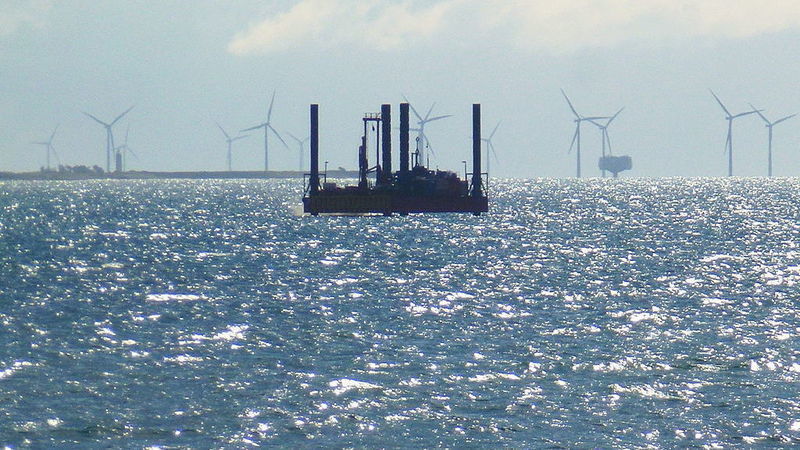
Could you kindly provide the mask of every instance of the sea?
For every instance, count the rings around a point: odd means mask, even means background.
[[[800,178],[578,179],[491,180],[490,213],[484,215],[304,216],[299,212],[302,182],[290,180],[21,181],[0,183],[0,448],[153,448],[346,447],[676,448],[784,447],[800,445]]]

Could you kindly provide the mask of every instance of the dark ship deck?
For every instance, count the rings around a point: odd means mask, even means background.
[[[409,105],[404,103],[400,105],[400,170],[393,172],[391,165],[391,105],[382,105],[381,114],[367,114],[364,118],[364,131],[359,148],[359,185],[342,187],[326,182],[320,183],[318,137],[318,105],[311,105],[311,171],[308,175],[303,199],[304,211],[312,215],[325,214],[367,214],[371,213],[389,215],[396,213],[403,215],[411,213],[452,213],[465,212],[477,215],[488,211],[488,175],[481,172],[480,105],[473,105],[473,174],[465,174],[463,181],[455,172],[428,169],[420,163],[419,148],[412,155],[409,151]],[[378,122],[375,144],[377,164],[370,168],[367,159],[369,122]],[[374,174],[373,180],[368,174]]]

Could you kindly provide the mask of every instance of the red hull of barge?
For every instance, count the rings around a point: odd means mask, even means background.
[[[404,214],[413,213],[469,213],[478,214],[488,212],[488,197],[442,197],[387,195],[329,195],[321,194],[314,197],[303,198],[304,212],[314,215],[319,214],[368,214],[372,213],[388,215],[394,213]]]

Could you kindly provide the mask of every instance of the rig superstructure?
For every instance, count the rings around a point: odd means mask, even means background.
[[[473,104],[473,173],[465,173],[463,181],[455,172],[428,169],[420,159],[418,149],[412,154],[409,148],[409,103],[400,103],[400,138],[399,171],[392,172],[391,105],[383,103],[380,113],[366,114],[363,120],[364,130],[359,148],[359,170],[358,185],[339,187],[320,178],[319,157],[318,104],[310,105],[310,173],[306,175],[303,203],[305,212],[315,216],[321,213],[340,214],[398,214],[442,212],[466,212],[478,215],[488,211],[488,174],[481,172],[481,131],[480,104]],[[375,129],[375,165],[370,167],[368,162],[369,132],[373,123],[377,125]],[[368,174],[374,174],[373,180]]]

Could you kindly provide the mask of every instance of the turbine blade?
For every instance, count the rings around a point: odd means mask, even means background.
[[[731,117],[733,119],[745,116],[756,113],[760,112],[758,111],[749,111],[741,113],[740,113]]]
[[[722,102],[718,97],[713,91],[709,89],[709,90],[714,97],[718,103],[728,116],[731,116],[730,112],[728,110]]]
[[[593,116],[589,117],[582,117],[578,120],[585,121],[600,120],[609,119],[609,117],[607,116]]]
[[[228,134],[219,123],[215,122],[218,127],[224,135],[227,138],[225,139],[230,139],[230,136]]]
[[[53,131],[48,142],[52,143],[53,140],[60,125],[57,125]]]
[[[612,148],[610,138],[606,128],[605,130],[604,128],[604,136],[606,140],[609,156],[610,155],[612,154]]]
[[[493,130],[490,134],[488,139],[491,141],[491,140],[495,134],[498,129],[500,125],[501,121],[498,121],[498,122]]]
[[[125,146],[126,150],[130,152],[134,157],[137,161],[140,161],[140,159],[136,153],[131,147]]]
[[[438,116],[433,118],[427,119],[426,118],[423,122],[427,123],[438,120],[450,117],[453,115],[441,115],[443,116]]]
[[[606,124],[606,127],[608,127],[624,109],[624,107],[622,107],[612,116],[611,116]]]
[[[110,125],[102,121],[96,117],[86,112],[84,112],[84,114],[97,122],[102,125],[107,127]]]
[[[271,122],[270,121],[274,103],[275,95],[275,90],[273,90],[273,92],[269,107],[267,117],[267,123]]]
[[[496,153],[494,145],[493,145],[490,140],[488,143],[488,146],[497,164],[498,162],[499,164],[499,160]]]
[[[425,117],[424,121],[428,121],[431,113],[434,108],[436,104],[435,102],[434,102],[429,109]]]
[[[133,106],[132,106],[115,118],[109,125],[110,126],[112,126],[124,116],[133,109],[135,105]]]
[[[267,123],[263,123],[252,127],[240,130],[240,132],[243,132],[250,131],[262,128],[266,128],[267,127]]]
[[[571,110],[576,117],[576,118],[580,119],[581,117],[576,110],[567,96],[564,90],[562,89],[561,88],[561,92],[568,104]]]
[[[796,116],[798,114],[793,114],[788,116],[787,116],[778,120],[771,124],[773,126],[777,124],[787,120]]]
[[[412,104],[404,94],[403,96],[404,100],[408,103],[410,108],[414,114],[417,118],[418,121],[422,121],[423,120],[422,118]]]
[[[231,139],[230,138],[230,142],[232,142],[243,139],[249,137],[249,135],[240,135],[242,136],[237,136]]]
[[[288,146],[286,143],[280,135],[271,125],[267,125],[267,126],[279,139],[288,150]]]
[[[761,110],[759,110],[751,103],[749,103],[749,106],[751,106],[752,110],[756,112],[762,119],[767,125],[772,125],[769,121],[761,112]]]
[[[437,155],[432,146],[429,140],[426,135],[425,139],[427,150],[429,150],[432,155],[436,158]]]
[[[723,154],[726,154],[729,148],[729,145],[731,141],[731,134],[730,129],[727,135],[725,147]]]
[[[569,148],[568,153],[569,154],[571,153],[577,139],[579,132],[579,124],[577,128],[576,126],[576,130],[573,136],[572,141]]]
[[[294,140],[299,143],[303,143],[302,142],[301,140],[291,133],[287,131],[286,134],[287,134]]]
[[[599,129],[604,130],[607,125],[605,126],[596,121],[595,119],[591,118],[590,118],[585,119],[599,128]]]

